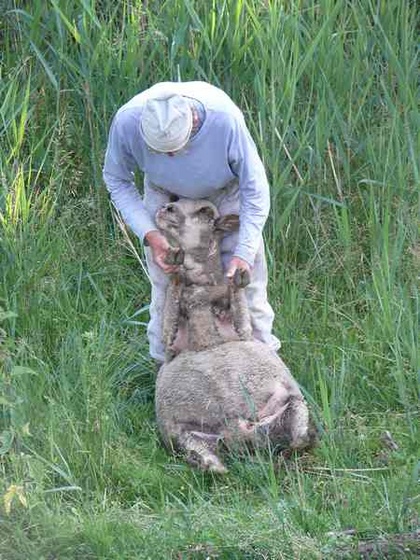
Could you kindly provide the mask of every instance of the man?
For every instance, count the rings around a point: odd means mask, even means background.
[[[262,234],[262,230],[269,212],[269,188],[264,168],[240,110],[223,91],[205,82],[163,82],[155,85],[134,97],[118,110],[111,125],[103,173],[104,179],[114,204],[127,224],[146,245],[146,259],[152,285],[148,332],[150,355],[158,361],[164,361],[164,350],[162,340],[162,321],[165,291],[168,283],[168,274],[175,271],[177,267],[164,263],[169,244],[157,229],[154,219],[157,210],[170,200],[171,195],[196,199],[208,199],[216,205],[221,214],[240,213],[240,228],[238,234],[227,236],[222,243],[222,256],[227,276],[230,280],[237,269],[250,271],[251,282],[246,289],[254,337],[266,343],[275,352],[281,344],[271,333],[274,314],[267,300],[267,273]],[[134,182],[134,173],[137,168],[144,173],[144,197],[140,196]]]

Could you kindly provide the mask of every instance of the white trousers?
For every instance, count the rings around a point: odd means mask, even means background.
[[[254,337],[268,345],[272,351],[277,351],[280,347],[280,342],[272,333],[274,313],[267,299],[267,268],[263,240],[261,235],[261,242],[251,272],[251,282],[245,289]],[[163,315],[166,289],[170,278],[153,261],[150,247],[145,247],[146,260],[151,282],[150,320],[147,329],[149,344],[149,350],[151,357],[159,361],[164,362],[164,347],[162,339]],[[217,192],[215,196],[207,198],[216,205],[221,215],[233,213],[239,214],[239,185],[235,182]],[[151,216],[155,216],[158,209],[169,202],[170,193],[163,190],[151,184],[146,176],[144,190],[144,203]],[[221,246],[222,262],[226,271],[237,242],[237,232],[224,237]]]

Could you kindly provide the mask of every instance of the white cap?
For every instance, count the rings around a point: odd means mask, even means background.
[[[142,112],[141,124],[141,128],[145,141],[150,148],[159,152],[175,152],[183,148],[188,141],[192,130],[193,120],[191,106],[187,98],[177,94],[169,93],[147,101]]]

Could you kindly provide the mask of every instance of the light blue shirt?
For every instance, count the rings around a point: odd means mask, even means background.
[[[134,182],[134,172],[138,167],[145,175],[145,179],[159,188],[179,196],[195,199],[211,197],[236,178],[239,184],[240,202],[240,227],[235,254],[252,265],[261,241],[261,234],[268,215],[270,202],[269,188],[265,171],[255,145],[246,126],[242,112],[223,91],[205,82],[164,82],[156,85],[137,95],[117,111],[111,126],[103,171],[104,180],[114,203],[131,229],[142,239],[148,231],[156,229],[154,217],[149,214]],[[151,151],[143,139],[140,126],[142,111],[146,100],[154,97],[168,88],[178,94],[198,100],[204,106],[205,118],[201,127],[182,151],[172,157]]]

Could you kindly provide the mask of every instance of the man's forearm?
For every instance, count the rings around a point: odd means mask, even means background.
[[[142,241],[146,233],[152,230],[156,230],[156,225],[144,205],[142,198],[135,185],[131,182],[122,181],[115,178],[104,172],[104,179],[113,203],[122,216],[124,221]]]

